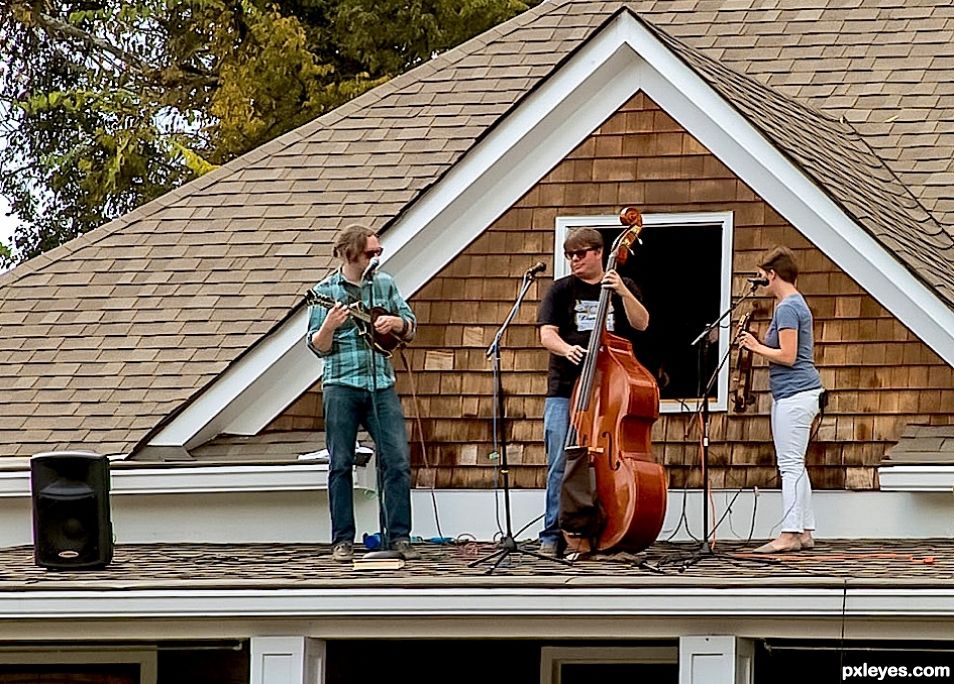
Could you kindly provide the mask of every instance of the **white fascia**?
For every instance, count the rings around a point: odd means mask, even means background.
[[[893,618],[934,619],[954,617],[954,590],[941,588],[888,589],[825,587],[592,587],[539,587],[499,588],[477,587],[433,588],[408,586],[381,588],[365,585],[358,591],[353,587],[314,589],[259,589],[211,590],[180,588],[162,590],[108,589],[73,591],[21,591],[0,593],[0,619],[55,620],[87,619],[276,618],[453,618],[549,617],[620,618],[841,618]]]
[[[382,263],[406,297],[420,289],[633,95],[641,89],[713,153],[778,212],[950,364],[954,365],[954,312],[850,218],[740,114],[631,15],[624,13],[586,44],[529,96],[389,228],[384,238],[388,248]],[[220,433],[255,434],[320,377],[321,366],[305,347],[306,313],[301,311],[229,369],[149,443],[155,445],[198,445]]]
[[[879,467],[879,491],[926,492],[939,492],[954,493],[954,466],[944,465],[887,465]]]
[[[191,466],[152,468],[111,468],[110,473],[110,494],[114,496],[133,494],[180,494],[327,490],[328,464],[309,463],[305,464],[208,466],[195,467]],[[30,470],[0,472],[0,499],[31,497]],[[373,468],[355,468],[355,489],[375,490]]]

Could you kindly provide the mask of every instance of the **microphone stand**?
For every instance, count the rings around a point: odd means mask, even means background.
[[[710,375],[701,392],[701,403],[697,412],[701,413],[702,421],[702,473],[703,495],[702,507],[703,511],[703,534],[701,547],[690,556],[679,558],[667,558],[653,564],[644,561],[641,565],[653,571],[658,571],[664,566],[671,564],[681,565],[679,572],[683,572],[706,557],[716,553],[710,538],[714,530],[709,530],[709,466],[710,422],[709,397],[721,370],[729,356],[728,351]],[[689,345],[699,347],[699,386],[702,387],[702,375],[709,354],[712,332],[718,329],[724,319],[737,309],[742,303],[751,298],[761,283],[750,281],[750,289],[715,320],[705,326],[700,334]],[[745,561],[749,560],[760,563],[775,563],[775,559],[762,559],[732,556],[735,561]]]
[[[548,556],[520,547],[514,538],[512,527],[512,520],[509,489],[509,470],[507,456],[507,440],[506,417],[502,380],[500,357],[501,341],[508,327],[516,315],[525,296],[535,279],[536,273],[542,270],[535,267],[527,271],[524,275],[521,289],[510,312],[496,333],[493,341],[486,351],[485,356],[492,359],[492,370],[496,397],[495,412],[497,420],[497,428],[504,497],[505,521],[506,528],[497,550],[486,556],[469,563],[467,567],[474,567],[488,561],[495,561],[485,574],[491,574],[507,558],[514,553],[520,553],[544,560],[570,565],[568,560]]]

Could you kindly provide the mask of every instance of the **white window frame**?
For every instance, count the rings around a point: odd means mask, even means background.
[[[613,664],[679,664],[679,647],[618,647],[614,646],[594,647],[559,647],[542,647],[541,654],[540,684],[561,684],[561,667],[566,664],[592,664],[596,665]]]
[[[139,666],[139,684],[157,684],[157,652],[155,648],[133,647],[128,648],[118,647],[111,647],[107,650],[88,647],[64,647],[39,647],[28,650],[18,647],[9,649],[0,647],[0,664],[5,665],[41,666],[58,665],[114,665],[133,664]]]
[[[724,212],[706,212],[643,214],[643,226],[666,226],[676,229],[683,227],[696,227],[708,225],[722,228],[720,298],[720,314],[731,306],[731,300],[734,212]],[[578,216],[557,216],[555,223],[554,256],[554,279],[570,275],[570,269],[563,252],[563,244],[570,230],[582,227],[603,228],[621,228],[619,215],[582,215]],[[710,398],[709,411],[728,411],[730,363],[726,362],[721,368],[715,387],[715,395]],[[697,398],[689,398],[684,402],[674,399],[661,400],[660,413],[675,413],[695,411],[698,403]],[[718,338],[717,360],[721,360],[728,353],[730,334],[724,326]],[[638,243],[633,249],[639,249]],[[725,320],[723,326],[729,325]]]

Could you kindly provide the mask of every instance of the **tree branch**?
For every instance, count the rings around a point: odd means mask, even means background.
[[[68,23],[43,13],[37,13],[37,23],[46,30],[60,33],[64,35],[81,41],[101,51],[117,57],[143,74],[150,71],[152,67],[137,56],[117,46],[96,37]]]

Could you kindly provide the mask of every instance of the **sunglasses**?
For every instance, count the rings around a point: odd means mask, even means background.
[[[589,251],[594,251],[598,248],[591,247],[582,249],[570,251],[565,251],[565,255],[566,259],[571,261],[575,258],[579,258],[582,259]]]
[[[383,253],[383,246],[373,250],[366,250],[364,253],[365,256],[370,259],[379,256]]]

